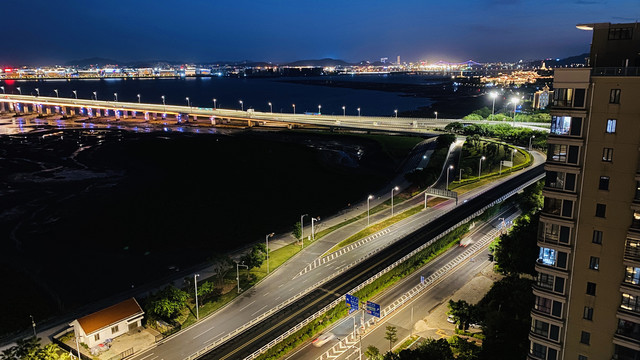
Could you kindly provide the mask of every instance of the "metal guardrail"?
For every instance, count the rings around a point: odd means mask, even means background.
[[[640,67],[596,67],[592,69],[592,76],[640,76]]]
[[[367,280],[346,293],[354,293],[360,290],[408,259],[412,257],[455,229],[480,215],[485,211],[495,205],[502,202],[536,181],[541,179],[545,176],[542,174],[511,191],[482,208],[450,228],[435,237],[429,241],[403,257]],[[345,300],[341,297],[301,322],[297,325],[270,342],[244,359],[249,360],[254,359],[290,335],[294,333],[309,323],[322,315]],[[189,359],[194,359],[190,357]]]

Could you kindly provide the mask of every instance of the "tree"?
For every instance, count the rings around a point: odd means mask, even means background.
[[[301,223],[300,222],[296,222],[294,225],[294,227],[292,233],[295,238],[301,240],[303,240],[304,239],[301,239],[302,233]]]
[[[152,295],[147,307],[147,312],[165,319],[171,320],[178,316],[180,312],[187,304],[188,295],[185,291],[178,289],[171,285],[170,285],[165,288],[156,294]]]
[[[501,235],[495,247],[494,255],[497,266],[497,271],[506,275],[523,273],[533,275],[535,275],[535,262],[538,256],[539,249],[537,245],[537,235],[539,215],[535,214],[533,215],[524,215],[517,219],[509,233]]]
[[[437,340],[433,339],[428,339],[417,348],[421,356],[420,359],[447,360],[454,360],[453,354],[449,344],[447,340],[443,338]]]
[[[39,338],[31,337],[30,338],[18,340],[13,347],[3,350],[0,359],[5,360],[67,360],[70,358],[68,353],[62,351],[58,345],[54,344],[48,344],[43,347],[41,347]]]
[[[198,285],[198,293],[197,291],[198,297],[202,300],[201,304],[206,301],[215,300],[220,296],[222,292],[220,288],[215,286],[213,282],[206,281]]]
[[[445,126],[445,131],[455,133],[460,133],[463,129],[463,124],[459,122],[451,122]]]
[[[382,356],[378,348],[372,345],[371,345],[366,348],[365,355],[369,360],[382,360]]]
[[[232,259],[227,255],[222,255],[216,254],[212,259],[212,264],[215,272],[215,276],[219,286],[222,286],[224,283],[224,279],[226,275],[234,266]]]
[[[394,343],[398,340],[397,333],[397,328],[394,326],[386,326],[385,339],[389,341],[390,343],[390,352]]]
[[[478,360],[481,348],[473,342],[458,336],[454,335],[449,341],[452,351],[457,354],[456,360]]]
[[[245,255],[240,260],[251,269],[260,267],[266,259],[266,245],[262,243],[254,245],[250,252]]]
[[[463,330],[468,330],[470,325],[473,320],[473,306],[469,304],[464,300],[459,300],[454,302],[453,300],[449,300],[448,306],[449,310],[446,314],[452,315],[455,323],[458,325],[458,329]]]

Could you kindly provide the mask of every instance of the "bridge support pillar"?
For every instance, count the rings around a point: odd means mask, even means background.
[[[3,112],[5,111],[5,104],[4,102],[0,102],[0,111]]]
[[[66,116],[67,112],[67,111],[66,107],[61,107],[61,114]]]
[[[131,114],[133,119],[135,119],[137,114],[137,111],[132,111]]]
[[[216,120],[215,116],[212,116],[210,117],[211,125],[216,125]]]
[[[122,117],[125,119],[129,118],[128,117],[128,112],[127,110],[123,110],[122,113]]]
[[[72,116],[76,115],[75,114],[75,110],[76,109],[72,108],[69,110],[69,114]]]
[[[197,115],[193,115],[192,117],[192,121],[195,122],[197,121]]]
[[[46,107],[45,111],[47,115],[50,115],[52,113],[51,108],[52,107]]]
[[[287,127],[290,131],[293,127],[293,125],[291,124],[287,124]]]
[[[149,112],[144,112],[144,120],[147,121],[149,120]]]
[[[115,114],[116,120],[120,120],[121,116],[120,112],[119,110],[115,110],[114,112]]]

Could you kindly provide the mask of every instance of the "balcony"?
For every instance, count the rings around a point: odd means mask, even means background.
[[[597,67],[592,69],[592,76],[640,76],[640,67]]]

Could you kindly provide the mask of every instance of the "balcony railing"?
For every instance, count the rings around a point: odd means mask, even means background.
[[[640,76],[640,67],[597,67],[592,69],[592,76]]]

